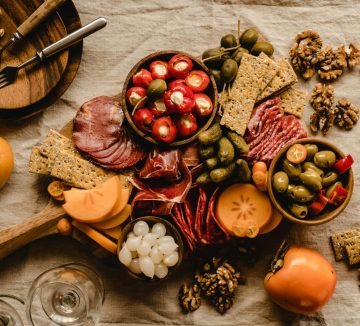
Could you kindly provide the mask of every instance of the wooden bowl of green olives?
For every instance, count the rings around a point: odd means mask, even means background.
[[[195,140],[199,134],[210,126],[216,115],[218,103],[218,94],[215,80],[206,66],[201,60],[189,54],[173,50],[165,50],[153,53],[140,60],[130,71],[124,83],[121,100],[124,113],[127,121],[134,131],[142,138],[156,145],[171,147],[185,145]]]
[[[276,208],[288,219],[296,223],[310,225],[318,225],[329,221],[333,219],[343,211],[348,204],[352,195],[354,179],[351,166],[353,162],[351,155],[346,155],[337,147],[333,144],[325,140],[317,138],[305,138],[296,141],[284,147],[276,156],[271,163],[269,168],[268,191],[270,198]]]

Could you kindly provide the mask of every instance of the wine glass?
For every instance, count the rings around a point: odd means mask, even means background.
[[[31,325],[48,325],[78,326],[82,325],[89,326],[96,325],[99,318],[99,312],[103,302],[104,296],[104,289],[102,281],[98,275],[87,266],[80,264],[66,264],[46,271],[37,277],[29,290],[26,302],[26,315],[28,320]],[[51,323],[49,324],[49,318]]]
[[[15,308],[7,302],[1,299],[0,300],[0,326],[23,326],[23,324],[20,316]],[[22,304],[24,304],[24,301],[17,297],[12,295],[7,295],[3,294],[5,295],[0,295],[0,298],[8,298],[13,299],[18,301]]]

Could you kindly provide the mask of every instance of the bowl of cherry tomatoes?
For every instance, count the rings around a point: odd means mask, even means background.
[[[218,94],[216,84],[207,67],[198,59],[183,52],[172,50],[166,50],[151,54],[141,60],[131,69],[124,83],[122,94],[122,104],[126,119],[135,132],[144,139],[154,144],[162,146],[178,146],[186,144],[196,139],[198,134],[209,127],[216,115]]]

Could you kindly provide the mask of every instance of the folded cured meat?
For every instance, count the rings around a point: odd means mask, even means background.
[[[73,141],[76,147],[87,157],[95,163],[109,169],[119,169],[132,166],[145,157],[145,153],[137,142],[134,141],[132,137],[123,125],[124,115],[119,102],[112,97],[101,96],[84,103],[77,113],[74,120],[73,131]]]

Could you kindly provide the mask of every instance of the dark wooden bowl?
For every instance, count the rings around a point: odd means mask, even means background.
[[[290,146],[296,143],[302,144],[311,143],[316,144],[319,148],[319,150],[332,150],[339,159],[345,156],[343,152],[337,147],[331,143],[325,140],[317,138],[305,138],[296,141],[282,148],[273,160],[269,168],[268,191],[271,201],[280,212],[288,219],[296,223],[308,225],[318,225],[332,220],[342,212],[348,204],[353,192],[354,178],[352,169],[348,170],[342,175],[340,180],[342,181],[344,186],[348,191],[348,196],[342,204],[336,207],[326,208],[322,214],[310,218],[300,219],[291,214],[285,207],[286,199],[280,197],[284,196],[273,191],[272,182],[272,177],[277,171],[281,170],[279,165],[286,154],[286,152]]]
[[[139,61],[131,70],[127,76],[123,87],[121,100],[126,119],[135,132],[141,137],[150,142],[157,145],[171,147],[184,145],[189,143],[196,139],[199,133],[208,128],[211,124],[216,115],[218,100],[218,94],[215,80],[206,66],[200,60],[189,54],[180,51],[172,50],[165,50],[163,51],[159,51],[151,54]],[[175,141],[171,143],[165,143],[159,142],[149,135],[139,129],[132,120],[131,112],[132,114],[132,108],[128,107],[126,99],[126,91],[133,86],[132,81],[132,76],[141,68],[149,69],[149,66],[151,62],[156,60],[169,61],[171,57],[176,54],[183,54],[189,57],[193,62],[193,69],[206,71],[210,78],[210,83],[207,89],[204,93],[210,97],[213,103],[214,108],[212,114],[208,117],[202,118],[198,118],[198,122],[199,128],[197,132],[189,137],[177,137]]]

